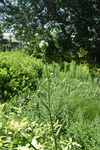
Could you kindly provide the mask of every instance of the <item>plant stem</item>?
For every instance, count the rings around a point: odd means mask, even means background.
[[[51,112],[49,110],[50,119],[52,131],[53,136],[55,144],[55,150],[57,150],[57,143],[56,138],[54,132],[53,124],[51,114]]]
[[[55,146],[55,150],[57,150],[57,142],[54,132],[53,124],[52,119],[50,107],[50,80],[48,72],[47,64],[45,55],[44,53],[44,58],[46,66],[47,77],[48,81],[48,100],[49,104],[49,108],[48,112],[49,110],[50,121],[51,125],[52,133],[54,140]]]

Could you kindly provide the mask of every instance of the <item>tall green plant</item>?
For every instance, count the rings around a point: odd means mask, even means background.
[[[39,47],[40,47],[42,51],[43,57],[46,67],[47,77],[48,85],[48,89],[47,93],[48,93],[47,99],[49,104],[48,106],[41,100],[42,103],[48,111],[50,119],[51,127],[52,134],[54,141],[54,149],[57,150],[57,146],[58,148],[57,143],[57,138],[60,132],[61,128],[62,128],[64,123],[65,123],[66,119],[64,121],[57,131],[55,135],[53,121],[51,112],[50,97],[50,85],[51,77],[49,76],[47,64],[45,55],[45,51],[48,46],[48,43],[43,40],[44,41],[41,41],[40,45],[39,43]],[[65,149],[69,149],[67,148],[71,149],[71,145],[74,145],[81,146],[75,142],[72,142],[72,140],[70,137],[68,142],[67,140],[67,147],[66,145]]]
[[[46,59],[45,56],[45,50],[48,45],[48,43],[44,41],[41,41],[40,45],[39,43],[39,46],[42,50],[44,60],[46,65],[46,69],[48,82],[48,97],[47,97],[49,104],[49,106],[47,106],[41,99],[42,104],[45,106],[49,113],[51,126],[52,130],[52,134],[55,142],[55,150],[57,150],[57,142],[56,138],[57,138],[54,133],[54,131],[52,119],[50,107],[50,80],[48,72]]]
[[[91,80],[91,75],[90,74],[89,67],[87,65],[83,64],[77,65],[75,61],[71,61],[73,62],[69,63],[69,66],[66,62],[64,65],[64,70],[68,70],[67,74],[70,78],[74,78],[84,80]],[[65,69],[68,68],[69,67],[69,69]]]

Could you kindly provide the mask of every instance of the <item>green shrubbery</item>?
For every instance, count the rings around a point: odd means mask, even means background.
[[[74,147],[73,150],[99,150],[100,148],[100,119],[99,119],[100,117],[95,117],[92,122],[88,119],[84,119],[84,117],[83,113],[79,107],[74,113],[73,111],[74,116],[69,118],[68,119],[68,123],[67,121],[65,129],[67,130],[64,130],[67,137],[66,137],[67,139],[70,135],[71,136],[73,140],[77,141],[81,146],[83,147],[79,148]],[[95,109],[94,110],[95,112]],[[92,117],[92,114],[91,115]]]
[[[51,101],[51,105],[52,115],[55,122],[57,119],[60,120],[60,123],[63,123],[63,121],[66,116],[66,114],[73,118],[74,113],[76,113],[76,111],[80,106],[80,108],[82,111],[85,120],[86,119],[93,120],[95,117],[100,115],[100,109],[99,100],[100,98],[99,85],[93,84],[92,82],[88,81],[81,81],[81,79],[71,79],[66,75],[64,75],[63,73],[56,76],[52,75],[51,74],[50,91]],[[48,113],[47,111],[41,103],[41,100],[45,102],[48,106],[47,95],[48,86],[46,78],[41,78],[43,79],[39,80],[39,85],[36,92],[35,91],[35,95],[32,94],[31,98],[32,98],[28,104],[28,108],[31,112],[33,111],[36,116],[35,116],[40,122],[40,120],[45,121],[45,122],[49,120]],[[29,115],[29,116],[31,115],[27,112]],[[23,99],[25,99],[24,96]]]
[[[71,61],[70,63],[66,62],[64,62],[62,66],[62,64],[60,64],[53,62],[50,66],[48,63],[48,69],[49,73],[54,73],[52,74],[58,75],[59,73],[60,72],[72,79],[72,78],[76,79],[80,79],[84,81],[86,81],[91,80],[91,76],[89,71],[89,67],[85,64],[83,64],[77,65],[75,61]],[[43,76],[46,72],[45,68],[46,68],[44,65],[44,71]]]
[[[100,82],[100,64],[98,63],[88,63],[88,68],[89,66],[90,73],[93,79],[96,78],[97,78],[97,81]]]
[[[5,101],[11,99],[11,98],[21,94],[23,94],[29,90],[33,90],[36,89],[37,85],[37,78],[40,78],[42,75],[42,63],[41,61],[30,57],[20,52],[7,52],[3,53],[4,52],[0,53],[0,100]]]
[[[64,62],[63,67],[57,63],[47,64],[42,65],[41,61],[30,57],[21,52],[7,52],[5,53],[0,53],[0,76],[1,80],[0,85],[0,92],[1,100],[10,100],[9,104],[2,104],[0,107],[0,146],[2,150],[9,149],[34,150],[32,149],[49,150],[55,149],[62,150],[71,149],[75,150],[79,149],[80,150],[99,150],[100,136],[100,106],[99,102],[100,98],[100,84],[96,82],[93,84],[87,65],[78,65],[73,61],[70,63]],[[77,142],[72,142],[72,139]],[[78,142],[82,147],[79,147]],[[60,123],[58,125],[57,119]],[[65,140],[69,138],[69,141]],[[54,136],[52,135],[54,131]],[[55,138],[57,143],[55,143]]]
[[[6,115],[5,108],[6,110],[6,107],[9,109],[7,106],[9,104],[2,104],[0,107],[0,148],[3,150],[7,149],[11,150],[15,149],[22,150],[53,150],[54,148],[54,142],[52,137],[51,126],[48,122],[46,124],[42,123],[38,124],[34,121],[30,123],[26,117],[22,119],[20,118],[21,108],[13,107],[13,111],[11,114],[11,112]],[[76,145],[76,147],[81,146],[75,142],[74,143],[70,137],[69,140],[69,141],[60,136],[60,137],[57,142],[58,142],[58,149],[61,150],[66,150],[66,149],[71,147],[72,145]],[[56,133],[56,131],[60,126],[57,121],[53,126],[54,126],[54,130]]]

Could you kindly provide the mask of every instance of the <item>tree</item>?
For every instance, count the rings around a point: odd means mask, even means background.
[[[45,25],[49,30],[47,31],[51,32],[52,29],[55,28],[57,29],[57,38],[56,40],[59,48],[65,55],[67,51],[68,52],[77,53],[81,47],[85,49],[88,53],[89,57],[94,60],[94,54],[98,61],[99,60],[100,52],[99,48],[100,42],[100,34],[99,32],[100,28],[99,23],[100,25],[100,3],[99,1],[91,0],[56,0],[49,0],[51,1],[45,0],[18,0],[12,3],[11,1],[7,0],[5,0],[5,3],[3,13],[7,13],[7,17],[3,18],[4,20],[4,26],[8,28],[9,27],[13,26],[13,31],[15,32],[16,30],[16,36],[24,40],[26,40],[25,39],[29,41],[34,37],[37,27],[42,26],[43,30],[45,30]]]
[[[2,48],[3,42],[2,44],[3,40],[3,36],[1,24],[0,25],[0,48]]]
[[[99,47],[100,43],[100,31],[99,33],[100,27],[100,9],[100,2],[98,1],[93,0],[89,1],[85,0],[78,0],[77,3],[77,7],[74,8],[77,8],[73,11],[75,12],[73,16],[72,17],[72,21],[74,25],[75,29],[75,36],[73,40],[76,44],[76,47],[79,48],[83,47],[88,53],[89,57],[93,60],[97,59],[97,61],[100,61],[100,51]]]

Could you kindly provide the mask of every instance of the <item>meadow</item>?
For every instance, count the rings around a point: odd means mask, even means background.
[[[63,63],[63,68],[59,63],[52,62],[52,64],[44,63],[42,59],[37,59],[27,55],[20,51],[16,52],[11,52],[0,53],[0,97],[1,101],[0,108],[0,146],[1,150],[15,150],[13,149],[24,150],[63,150],[100,150],[100,76],[96,77],[92,77],[91,72],[87,64],[81,64],[77,65],[75,61],[71,61],[70,63],[66,62]]]

